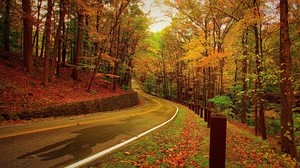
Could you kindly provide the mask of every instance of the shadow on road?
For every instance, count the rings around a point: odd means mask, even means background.
[[[55,167],[65,165],[85,158],[92,154],[92,148],[98,144],[104,143],[118,136],[118,135],[126,133],[128,131],[130,131],[131,127],[127,122],[120,124],[114,124],[98,126],[93,127],[85,128],[79,131],[71,132],[78,135],[73,138],[64,140],[44,147],[35,151],[23,155],[17,158],[22,159],[33,157],[39,157],[42,161],[46,161],[60,158],[68,155],[73,156],[73,158],[63,162],[58,165],[52,166]]]

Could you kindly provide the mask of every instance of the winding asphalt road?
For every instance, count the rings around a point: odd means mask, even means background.
[[[8,127],[0,127],[0,167],[6,168],[7,167],[11,168],[15,167],[19,168],[36,167],[64,167],[88,157],[115,145],[125,141],[166,121],[172,117],[176,113],[176,108],[169,101],[152,96],[145,93],[135,84],[134,88],[139,94],[139,96],[145,100],[144,104],[128,109],[116,111],[99,113],[55,119]]]

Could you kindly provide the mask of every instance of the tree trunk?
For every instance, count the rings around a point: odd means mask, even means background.
[[[80,59],[82,52],[82,44],[83,26],[84,16],[83,12],[79,10],[78,13],[78,22],[77,35],[76,52],[74,58],[74,65],[77,67],[73,69],[73,72],[72,76],[74,80],[79,80],[79,67],[78,67],[80,63]]]
[[[263,100],[263,89],[261,81],[262,64],[261,63],[263,54],[262,47],[261,24],[256,24],[252,27],[254,28],[255,42],[255,46],[256,66],[256,73],[257,77],[255,81],[255,101],[254,110],[256,118],[255,124],[256,128],[256,133],[262,134],[261,135],[263,140],[267,138],[266,135],[265,117],[264,113]],[[255,8],[254,12],[254,16],[260,18],[259,2],[257,0],[253,0],[253,3]]]
[[[248,51],[246,47],[246,46],[248,42],[247,38],[248,34],[247,32],[243,37],[242,44],[243,48],[245,49],[243,53],[244,59],[243,57],[242,66],[242,75],[243,73],[242,89],[243,93],[242,98],[242,104],[241,121],[242,123],[246,123],[247,105],[247,78],[246,80],[247,75],[247,71],[248,63],[247,64],[248,58]]]
[[[61,35],[61,31],[63,24],[66,13],[66,5],[65,0],[61,0],[60,5],[60,14],[59,23],[57,27],[54,43],[53,52],[51,60],[50,73],[50,82],[53,82],[54,80],[55,74],[55,65],[56,59],[60,50],[58,50],[59,48],[60,42],[59,44],[60,39],[59,41]]]
[[[293,125],[292,110],[292,96],[293,96],[291,76],[292,70],[291,62],[290,41],[289,36],[288,13],[288,0],[280,0],[280,65],[281,73],[280,78],[281,78],[280,82],[281,94],[281,150],[286,153],[291,155],[293,158],[297,158],[297,152],[295,146],[295,142]]]
[[[8,52],[10,51],[10,45],[9,47],[10,41],[9,42],[10,30],[10,8],[11,4],[10,0],[6,0],[5,14],[4,19],[4,32],[3,36],[5,37],[3,37],[4,43],[4,50]],[[8,57],[8,56],[9,55],[5,56]]]
[[[206,78],[207,80],[206,76],[207,74],[205,66],[203,69],[203,99],[202,97],[203,103],[202,104],[204,105],[202,105],[205,110],[207,107],[207,82]]]
[[[224,93],[224,83],[223,79],[224,77],[224,73],[223,75],[224,71],[225,60],[223,57],[220,61],[220,93],[219,91],[220,95],[223,95]]]
[[[43,85],[46,86],[48,85],[49,79],[49,64],[50,52],[51,32],[51,20],[53,7],[52,4],[52,0],[48,0],[48,5],[47,10],[48,12],[46,17],[45,32],[45,40],[46,38],[45,46],[44,63],[44,68],[43,81]]]
[[[35,48],[36,46],[35,52],[35,56],[38,57],[39,45],[39,40],[40,26],[40,22],[39,24],[40,20],[40,15],[41,11],[40,13],[42,2],[42,0],[39,0],[38,3],[37,19],[37,23],[38,21],[36,28],[36,41],[35,46],[36,44]]]
[[[122,26],[118,25],[115,36],[115,39],[113,39],[114,43],[114,47],[113,51],[114,50],[117,61],[115,61],[115,65],[113,74],[116,76],[118,76],[119,71],[119,67],[120,61],[119,63],[120,55],[120,50],[119,52],[120,44],[120,35],[121,27]],[[117,80],[119,79],[114,77],[113,80],[113,91],[117,92],[117,82],[118,84]]]
[[[263,69],[263,65],[261,63],[262,60],[264,55],[263,52],[263,47],[262,30],[262,26],[260,22],[259,27],[259,45],[260,49],[259,66],[258,68],[259,72],[259,84],[260,88],[259,97],[259,112],[260,120],[261,136],[263,140],[267,139],[266,124],[265,118],[264,103],[264,93],[260,74],[262,73]],[[260,13],[259,14],[260,16]]]
[[[95,54],[97,57],[95,64],[95,67],[90,81],[88,87],[87,92],[90,92],[91,90],[92,84],[96,75],[98,72],[99,67],[101,58],[102,50],[105,47],[102,47],[100,51],[98,51],[99,49],[99,43],[97,40],[95,43]],[[98,10],[96,20],[96,30],[98,34],[99,32],[99,24],[100,18],[99,14],[100,14]]]
[[[45,31],[44,31],[42,39],[42,44],[40,53],[40,57],[43,57],[44,52],[45,40]]]
[[[31,6],[31,0],[22,0],[23,12],[24,12],[23,21],[23,48],[24,64],[27,70],[27,72],[31,73],[33,69],[33,65],[32,48],[32,35],[33,29],[32,25]]]
[[[178,61],[176,64],[176,68],[177,66],[176,70],[177,78],[176,77],[177,83],[177,102],[182,103],[182,77],[181,66],[181,62]],[[176,57],[176,60],[179,60],[179,58],[176,54],[177,59]]]
[[[162,62],[163,66],[162,64],[163,72],[163,90],[164,98],[166,98],[167,100],[168,96],[168,82],[166,68],[165,60],[164,55],[163,48],[162,51]]]
[[[63,29],[62,27],[63,35],[62,40],[63,38],[62,43],[62,54],[61,52],[62,56],[62,63],[65,64],[66,62],[66,56],[67,50],[67,46],[66,39],[67,41],[66,34],[65,23],[63,23]]]

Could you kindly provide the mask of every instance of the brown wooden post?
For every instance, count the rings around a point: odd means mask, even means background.
[[[192,105],[192,109],[196,114],[196,106],[193,102]]]
[[[207,112],[207,128],[210,128],[211,116],[212,113],[210,109],[208,109]]]
[[[196,106],[195,111],[198,116],[199,114],[199,105],[197,103]]]
[[[203,107],[201,107],[200,110],[200,117],[203,118]]]
[[[206,108],[205,107],[203,113],[204,111],[204,121],[207,122],[208,118],[208,109]]]
[[[225,115],[219,114],[214,114],[211,114],[211,121],[210,140],[210,144],[209,163],[209,168],[225,168],[226,145],[226,135],[227,119]]]

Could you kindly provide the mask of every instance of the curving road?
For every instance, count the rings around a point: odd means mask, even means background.
[[[145,93],[134,83],[134,88],[145,101],[143,104],[133,108],[111,112],[97,113],[86,115],[62,118],[9,127],[0,127],[0,167],[16,167],[20,168],[25,167],[63,167],[79,161],[94,154],[104,150],[110,147],[125,141],[170,119],[176,113],[176,108],[169,101],[152,96]]]

